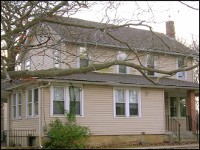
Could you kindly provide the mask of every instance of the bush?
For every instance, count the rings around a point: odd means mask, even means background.
[[[55,121],[53,121],[49,124],[50,128],[48,135],[50,140],[46,143],[45,142],[45,147],[48,148],[84,148],[84,144],[89,134],[89,131],[87,127],[84,127],[77,124],[73,121],[67,121],[69,122],[65,124],[64,125],[60,119],[56,118]]]

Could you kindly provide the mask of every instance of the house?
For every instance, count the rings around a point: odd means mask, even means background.
[[[92,135],[88,144],[97,146],[113,144],[113,143],[162,142],[170,140],[168,133],[180,137],[179,134],[196,134],[195,113],[195,96],[198,96],[199,84],[193,82],[193,70],[179,72],[171,77],[160,79],[159,83],[155,85],[144,77],[139,71],[128,66],[120,65],[113,65],[108,68],[87,73],[79,73],[66,76],[36,77],[22,80],[14,81],[13,85],[5,89],[10,92],[7,96],[8,108],[8,117],[7,144],[34,145],[43,145],[43,140],[46,136],[48,129],[48,124],[57,117],[65,123],[66,119],[63,110],[69,111],[72,97],[75,93],[76,101],[76,118],[78,124],[89,127],[90,131]],[[39,49],[33,49],[24,51],[19,55],[18,60],[21,64],[21,70],[38,70],[62,68],[61,69],[86,67],[96,63],[100,63],[117,59],[126,59],[139,65],[166,70],[170,70],[177,69],[183,65],[185,56],[187,56],[187,66],[191,66],[196,55],[189,48],[175,40],[175,32],[173,21],[166,22],[167,34],[159,33],[153,33],[149,31],[127,27],[116,28],[112,30],[108,28],[112,34],[130,44],[131,47],[137,49],[140,62],[136,58],[134,53],[128,49],[125,44],[117,41],[97,29],[85,29],[78,27],[58,25],[48,22],[44,22],[33,29],[39,33],[38,36],[33,36],[28,42],[33,45],[39,42],[45,42],[49,36],[47,31],[51,31],[52,35],[51,40],[44,46]],[[104,24],[72,18],[57,18],[64,22],[85,25],[96,25],[104,28]],[[153,79],[162,76],[162,74],[147,70],[146,74]],[[22,140],[20,134],[24,134],[28,132],[28,140]],[[16,139],[8,136],[16,131]],[[53,47],[47,46],[52,43]]]

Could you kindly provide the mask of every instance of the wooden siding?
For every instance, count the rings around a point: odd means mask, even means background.
[[[141,99],[142,97],[141,106],[142,110],[141,111],[141,117],[123,118],[114,118],[113,98],[113,86],[88,85],[84,85],[84,117],[77,117],[77,123],[81,124],[81,125],[89,127],[90,130],[93,135],[122,135],[141,134],[141,132],[145,132],[147,134],[162,134],[165,132],[164,109],[164,94],[162,89],[149,89],[141,88]],[[43,106],[44,104],[43,113],[44,111],[43,118],[43,125],[49,125],[50,121],[55,119],[55,117],[50,117],[50,91],[47,87],[44,90],[44,101]],[[66,122],[66,117],[59,117],[62,121]]]

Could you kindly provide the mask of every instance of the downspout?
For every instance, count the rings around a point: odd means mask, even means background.
[[[40,148],[44,147],[42,145],[41,133],[42,135],[42,129],[41,131],[42,127],[41,128],[42,124],[42,116],[43,104],[40,103],[43,103],[43,88],[50,86],[50,82],[48,82],[48,84],[44,86],[40,86],[39,89],[39,109],[38,113],[39,119],[39,144]]]

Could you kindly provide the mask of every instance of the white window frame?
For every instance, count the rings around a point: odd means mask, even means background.
[[[37,118],[39,113],[39,101],[40,95],[39,97],[40,93],[40,88],[36,87],[38,88],[30,88],[26,90],[26,118]],[[35,104],[34,106],[35,102],[34,93],[35,89],[38,89],[38,114],[35,114]],[[31,115],[29,115],[29,109],[28,105],[29,107],[28,97],[29,95],[28,94],[31,89],[32,96],[31,97],[31,102],[30,102],[32,110],[31,113]]]
[[[12,97],[12,118],[15,119],[22,119],[22,92],[15,92],[13,93],[11,99]],[[19,94],[21,94],[21,104],[19,104]],[[21,117],[19,114],[19,106],[21,106]],[[15,106],[13,102],[13,100],[14,102],[14,95],[16,95],[15,100]],[[13,107],[17,108],[15,110],[15,117],[14,114],[14,108]]]
[[[126,69],[126,73],[119,72],[119,67],[120,65],[115,66],[117,67],[116,70],[117,70],[117,74],[129,74],[130,72],[130,67],[126,66],[125,65]]]
[[[181,71],[181,72],[177,72],[176,75],[176,79],[187,80],[187,71]],[[176,57],[176,69],[179,69],[178,62],[179,57]],[[183,72],[184,72],[184,77],[179,77],[179,73]]]
[[[117,60],[126,60],[128,56],[126,52],[122,51],[118,51],[117,54]],[[130,73],[130,69],[127,65],[126,67],[125,65],[126,71],[125,73],[121,72],[120,71],[119,66],[121,65],[116,65],[116,68],[117,74],[129,74]],[[124,58],[121,58],[122,57],[123,57],[123,56],[120,57],[121,56],[119,55],[124,55],[124,57]]]
[[[51,96],[50,100],[51,98],[50,103],[50,116],[53,117],[66,117],[64,112],[64,114],[53,114],[53,105],[54,91],[54,87],[64,87],[64,109],[66,113],[69,113],[70,107],[70,102],[69,91],[69,87],[72,85],[68,84],[62,85],[58,84],[60,85],[56,84],[52,84],[54,85],[51,85],[50,90],[51,95],[50,98]],[[76,115],[76,117],[84,117],[84,99],[83,95],[84,95],[83,85],[79,84],[73,84],[74,87],[78,87],[81,88],[80,99],[81,97],[80,104],[81,105],[80,108],[81,106],[80,111],[80,115]]]
[[[31,68],[31,63],[30,59],[26,59],[24,65],[24,70],[28,70],[28,72]],[[29,67],[27,64],[29,61]]]
[[[88,55],[87,48],[85,47],[79,47],[77,51],[77,68],[80,68],[80,61],[81,57],[80,59],[80,53],[81,49],[85,49],[85,50],[87,54],[86,59],[87,57],[88,63],[89,66],[90,62],[90,58],[91,60],[89,53]]]
[[[136,87],[131,88],[130,86],[130,88],[120,87],[114,87],[113,90],[113,103],[114,109],[113,107],[114,112],[113,115],[114,113],[114,118],[128,118],[141,117],[141,99],[140,88],[134,88]],[[117,90],[124,90],[125,92],[125,116],[117,116],[116,113],[116,102],[115,91]],[[138,115],[131,115],[130,117],[129,113],[130,115],[129,102],[129,91],[137,91],[138,99]]]
[[[153,54],[146,54],[145,59],[146,60],[145,63],[146,68],[148,64],[148,58],[147,60],[148,56],[149,55],[153,55],[154,59],[154,69],[158,68],[157,67],[157,62],[156,64],[157,60],[156,62],[156,56]],[[148,75],[147,71],[148,72],[147,70],[146,73],[148,76],[155,77],[157,77],[157,73],[155,72],[154,71],[154,75]]]
[[[60,50],[57,50],[57,49],[53,49],[53,66],[54,68],[60,68],[60,66],[61,64],[60,64],[60,60],[61,60],[61,53]],[[56,60],[56,57],[58,60]],[[58,53],[56,54],[56,53]],[[56,56],[56,55],[58,55]],[[57,56],[59,56],[57,57]]]

